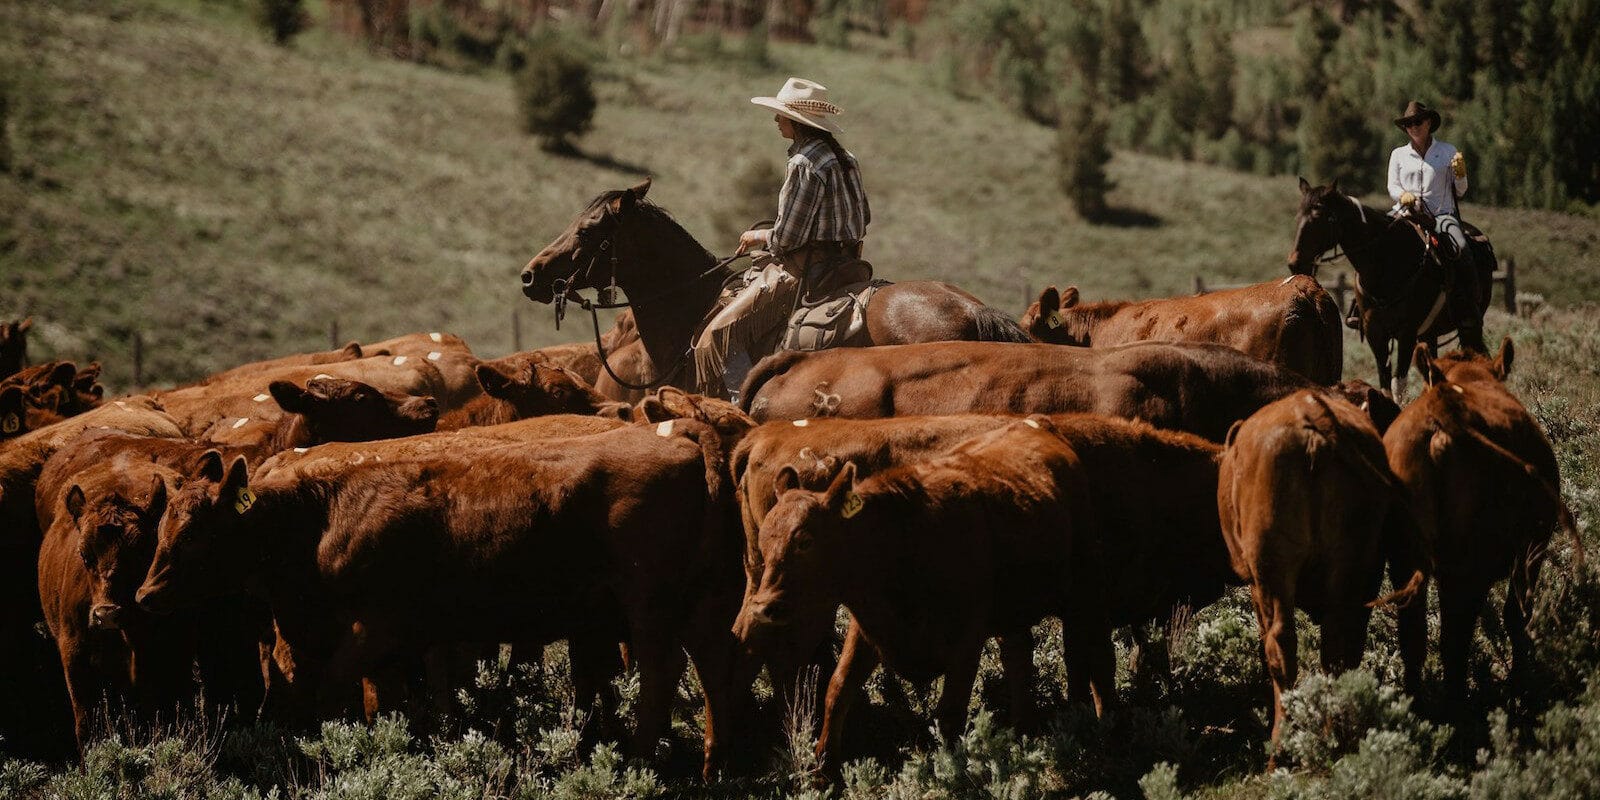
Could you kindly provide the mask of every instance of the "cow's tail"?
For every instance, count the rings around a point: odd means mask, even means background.
[[[808,354],[804,351],[783,350],[764,358],[750,371],[741,387],[739,402],[739,408],[747,414],[751,413],[752,402],[763,386],[772,379],[785,373]]]
[[[1035,343],[1039,341],[1033,337],[1015,320],[1000,310],[987,305],[979,305],[974,311],[974,328],[977,341],[1009,342],[1018,343]]]
[[[1309,286],[1298,287],[1286,316],[1284,334],[1291,346],[1305,351],[1304,365],[1307,378],[1320,385],[1336,384],[1342,379],[1343,361],[1343,324],[1337,304],[1329,294],[1312,279]]]
[[[1557,521],[1563,531],[1572,539],[1576,566],[1581,568],[1586,560],[1586,553],[1574,518],[1556,486],[1543,476],[1534,465],[1468,425],[1461,425],[1460,429],[1466,436],[1501,459],[1508,462],[1529,477],[1535,485],[1557,508]]]
[[[743,553],[743,536],[731,536],[730,531],[737,529],[737,512],[729,491],[729,471],[722,436],[712,425],[689,419],[676,419],[660,424],[672,426],[672,431],[696,443],[700,448],[704,474],[707,507],[703,520],[703,537],[701,544],[705,564],[714,564],[728,556],[724,551],[736,547]]]

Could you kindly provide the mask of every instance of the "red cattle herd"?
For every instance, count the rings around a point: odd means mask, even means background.
[[[0,325],[0,631],[0,749],[31,758],[69,758],[123,715],[155,720],[201,704],[234,723],[269,718],[289,728],[450,703],[466,662],[509,645],[524,660],[564,640],[579,707],[601,715],[615,710],[613,677],[639,671],[627,748],[637,758],[657,758],[688,666],[704,708],[704,775],[755,769],[751,744],[781,737],[752,690],[764,667],[776,706],[817,703],[820,777],[832,776],[851,755],[846,731],[866,681],[879,666],[915,682],[944,677],[932,723],[948,738],[964,728],[982,648],[997,639],[1012,724],[1037,729],[1035,626],[1059,621],[1064,696],[1102,715],[1119,704],[1113,638],[1247,587],[1261,629],[1273,743],[1300,666],[1297,609],[1321,627],[1320,667],[1339,671],[1362,661],[1372,614],[1396,614],[1407,691],[1423,687],[1428,584],[1438,583],[1443,691],[1464,700],[1468,649],[1488,590],[1509,579],[1504,615],[1515,676],[1529,667],[1526,599],[1557,529],[1575,534],[1549,440],[1505,385],[1514,354],[1413,354],[1430,386],[1406,407],[1359,381],[1344,382],[1337,310],[1314,280],[1299,278],[1211,297],[1079,305],[1076,289],[1047,291],[1022,320],[1038,344],[951,342],[777,354],[753,369],[739,405],[666,388],[633,405],[595,391],[601,361],[593,345],[565,345],[482,361],[456,336],[428,332],[250,363],[166,392],[107,398],[97,363],[26,363],[27,321]],[[808,665],[832,674],[816,697],[796,690]],[[628,315],[603,341],[613,346],[638,336]]]

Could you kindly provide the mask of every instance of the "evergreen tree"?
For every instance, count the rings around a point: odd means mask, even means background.
[[[1114,100],[1126,101],[1135,99],[1143,88],[1147,54],[1143,34],[1140,27],[1138,11],[1131,0],[1105,0],[1101,56],[1099,60],[1103,82],[1100,87],[1104,96]]]
[[[1066,90],[1061,100],[1062,116],[1057,138],[1058,178],[1063,191],[1080,215],[1091,221],[1103,217],[1107,208],[1105,195],[1113,186],[1104,169],[1111,157],[1107,141],[1107,125],[1095,99],[1082,85],[1075,84]]]
[[[1197,120],[1199,128],[1208,138],[1219,138],[1231,127],[1234,102],[1234,75],[1236,64],[1230,39],[1226,31],[1217,23],[1209,23],[1202,28],[1195,54],[1199,85],[1204,94]]]
[[[296,35],[304,30],[309,24],[309,19],[300,0],[256,0],[255,15],[257,23],[268,32],[275,44],[285,46]]]
[[[1372,153],[1378,147],[1367,125],[1367,119],[1360,105],[1350,100],[1335,86],[1311,105],[1299,128],[1299,141],[1302,169],[1313,182],[1326,183],[1338,178],[1343,187],[1355,193],[1368,192],[1378,187],[1377,177],[1383,170],[1373,168]]]
[[[517,97],[524,130],[540,139],[543,148],[555,152],[571,152],[576,150],[570,139],[585,132],[590,128],[597,103],[588,64],[551,36],[530,43],[524,66],[516,75]]]

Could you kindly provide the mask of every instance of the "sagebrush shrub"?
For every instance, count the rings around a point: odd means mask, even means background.
[[[1283,695],[1285,719],[1280,742],[1280,758],[1286,758],[1305,770],[1318,774],[1329,774],[1340,757],[1356,751],[1372,734],[1395,733],[1416,746],[1418,755],[1429,763],[1436,759],[1450,736],[1448,728],[1434,725],[1418,717],[1411,709],[1411,699],[1395,686],[1380,684],[1372,674],[1361,670],[1354,670],[1335,677],[1313,673],[1303,678],[1296,688]],[[1391,743],[1382,744],[1384,753],[1395,752]]]

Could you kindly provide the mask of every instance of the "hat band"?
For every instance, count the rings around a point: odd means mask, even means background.
[[[782,101],[785,106],[795,111],[811,114],[840,114],[841,110],[838,106],[824,101],[809,99],[792,100]]]

